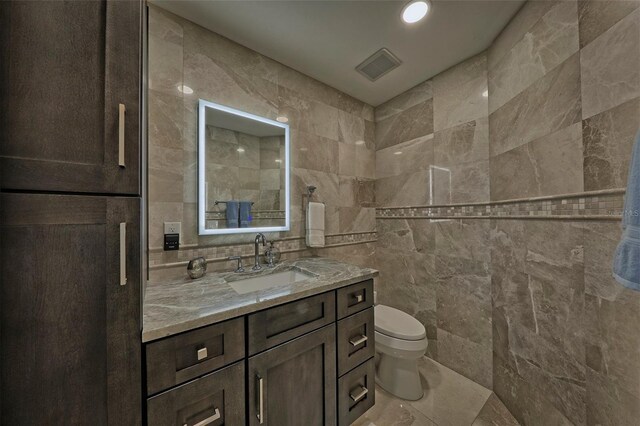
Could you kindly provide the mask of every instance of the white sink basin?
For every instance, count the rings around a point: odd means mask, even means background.
[[[312,276],[295,270],[290,270],[277,273],[263,275],[231,282],[227,283],[239,294],[245,294],[275,287],[291,284],[312,278]]]

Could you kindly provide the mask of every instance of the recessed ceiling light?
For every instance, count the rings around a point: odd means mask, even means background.
[[[179,91],[185,94],[191,94],[193,93],[193,89],[188,86],[184,85],[178,85],[177,87],[178,91]]]
[[[365,143],[365,141],[361,140],[359,140],[355,142],[355,145],[364,145]]]
[[[393,153],[396,155],[401,155],[402,153],[402,151],[397,151]]]
[[[280,163],[283,161],[280,159],[276,159],[275,161],[276,163]]]
[[[427,14],[429,12],[430,6],[428,2],[424,0],[414,0],[409,3],[403,8],[402,13],[402,18],[405,23],[412,24],[417,22],[423,19]]]
[[[482,94],[483,97],[488,97],[488,90],[485,90]]]
[[[280,116],[276,118],[277,121],[283,123],[287,123],[289,121],[287,117],[285,116]]]
[[[241,147],[239,147],[238,149],[237,147],[237,152],[241,153],[245,152],[245,149]]]

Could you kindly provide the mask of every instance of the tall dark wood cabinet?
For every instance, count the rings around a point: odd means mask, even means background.
[[[5,188],[28,190],[98,193],[139,194],[140,108],[141,6],[140,1],[3,1],[0,25],[2,33],[3,89],[1,122],[2,134],[2,181]]]
[[[140,141],[142,1],[48,1],[0,2],[0,186],[1,253],[0,324],[0,424],[31,425],[137,425],[141,423],[141,289]]]

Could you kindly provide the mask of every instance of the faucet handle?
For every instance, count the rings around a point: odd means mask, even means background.
[[[240,256],[232,256],[228,257],[228,260],[237,260],[237,268],[234,272],[238,273],[245,272],[245,271],[242,264],[242,257]]]

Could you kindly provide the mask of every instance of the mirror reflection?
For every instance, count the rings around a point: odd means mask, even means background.
[[[287,124],[250,114],[200,99],[199,113],[199,231],[200,235],[238,233],[264,231],[285,231],[289,229],[289,154],[289,129]]]

